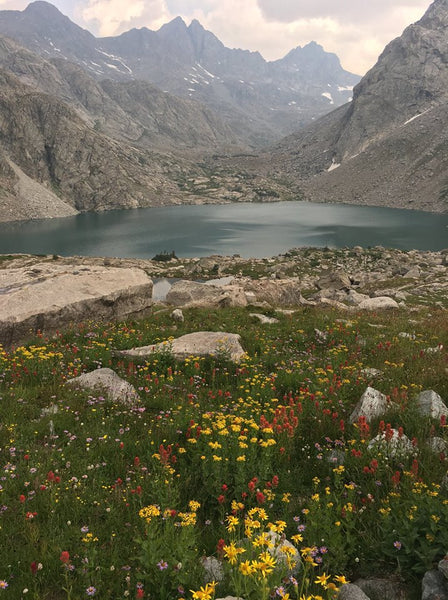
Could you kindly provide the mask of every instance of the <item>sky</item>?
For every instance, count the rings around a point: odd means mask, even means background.
[[[314,40],[323,46],[326,51],[336,53],[347,70],[362,75],[374,64],[387,43],[401,34],[406,26],[420,19],[431,4],[431,0],[50,0],[56,7],[73,21],[97,36],[117,35],[134,27],[146,27],[155,30],[179,15],[189,24],[193,18],[198,19],[205,28],[211,31],[228,47],[260,51],[265,59],[274,60],[282,57],[290,50]],[[30,0],[0,0],[0,9],[24,10]]]

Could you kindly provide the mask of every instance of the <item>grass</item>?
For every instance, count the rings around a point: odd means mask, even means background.
[[[412,591],[425,572],[444,556],[448,547],[448,491],[440,485],[447,471],[446,454],[429,450],[427,442],[432,436],[448,441],[445,419],[422,418],[414,402],[421,389],[433,389],[448,399],[447,353],[425,351],[448,343],[446,311],[415,312],[412,322],[406,313],[357,315],[307,308],[289,316],[278,314],[279,324],[263,326],[253,320],[246,309],[185,310],[185,323],[174,325],[166,311],[159,311],[143,321],[104,325],[88,323],[48,339],[40,336],[21,347],[0,351],[1,450],[0,513],[1,543],[0,588],[6,597],[51,600],[88,598],[151,598],[161,600],[241,596],[246,600],[268,598],[273,591],[279,598],[333,598],[341,582],[372,575],[397,577]],[[247,358],[238,366],[228,361],[225,354],[215,358],[191,357],[179,363],[167,352],[140,364],[114,357],[113,350],[148,344],[200,329],[240,333]],[[110,402],[103,393],[74,390],[65,385],[67,379],[102,366],[110,367],[136,387],[142,402],[132,407]],[[400,407],[369,424],[350,422],[350,414],[368,384],[390,397]],[[369,447],[369,440],[392,427],[403,432],[414,444],[410,455],[394,455],[388,447]],[[219,560],[225,579],[214,576],[206,584],[203,557]],[[383,375],[373,380],[362,372],[367,367],[380,369]],[[285,550],[284,536],[297,548]],[[414,339],[399,336],[401,332],[412,333]]]

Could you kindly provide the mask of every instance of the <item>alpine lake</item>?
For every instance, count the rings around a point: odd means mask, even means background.
[[[359,246],[366,247],[382,246],[388,248],[428,250],[441,250],[448,247],[448,215],[409,210],[338,204],[318,204],[302,202],[281,202],[277,203],[249,203],[218,205],[188,205],[81,214],[74,217],[4,223],[0,223],[0,254],[16,253],[127,257],[150,258],[159,253],[174,251],[177,257],[207,256],[214,254],[261,258],[282,253],[293,247],[322,247],[335,248]]]

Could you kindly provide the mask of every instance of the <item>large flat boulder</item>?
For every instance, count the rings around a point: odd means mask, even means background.
[[[143,270],[135,268],[121,268],[98,266],[85,266],[77,267],[57,264],[56,262],[42,262],[29,267],[13,268],[0,270],[0,343],[7,346],[20,342],[38,331],[50,333],[74,323],[94,318],[96,320],[113,320],[144,313],[152,305],[152,281]]]
[[[240,342],[240,335],[232,333],[201,331],[187,334],[176,339],[165,341],[157,344],[114,352],[116,356],[121,356],[138,360],[138,359],[145,360],[155,353],[168,352],[172,354],[177,360],[182,360],[190,356],[225,356],[236,362],[240,361],[245,354]]]

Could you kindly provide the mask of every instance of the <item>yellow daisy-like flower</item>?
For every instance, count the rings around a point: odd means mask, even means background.
[[[268,552],[264,552],[259,555],[259,559],[256,563],[256,568],[261,574],[264,579],[268,574],[272,573],[276,565],[275,559]]]
[[[250,561],[245,561],[240,564],[239,569],[242,574],[246,576],[250,576],[254,573],[255,569],[253,565]]]
[[[322,575],[316,577],[315,582],[317,584],[319,584],[326,589],[328,588],[327,583],[330,578],[330,575],[326,575],[324,572]]]
[[[190,590],[192,593],[192,600],[211,600],[214,594],[216,586],[216,582],[210,582],[212,583],[207,583],[205,587],[201,587],[199,591]]]
[[[228,515],[230,516],[227,516],[227,523],[228,521],[227,529],[230,533],[231,532],[235,531],[236,527],[239,523],[239,518],[232,515]]]
[[[339,576],[335,576],[334,578],[336,582],[342,585],[349,583],[349,580],[346,579],[345,576],[341,575]]]
[[[303,541],[303,536],[300,534],[296,534],[292,536],[291,535],[291,539],[294,543],[298,543]]]
[[[246,551],[245,549],[240,547],[236,547],[235,543],[231,542],[230,544],[223,547],[224,556],[227,558],[230,563],[231,564],[235,564],[237,560],[238,555],[243,553]]]

